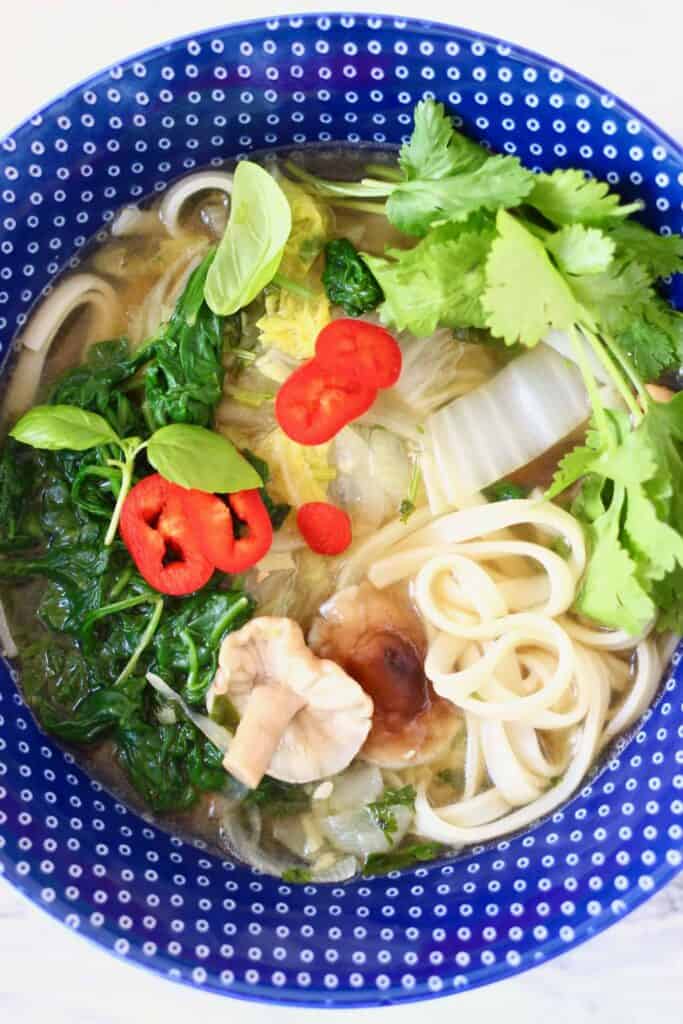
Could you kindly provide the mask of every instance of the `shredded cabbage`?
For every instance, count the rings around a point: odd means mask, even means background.
[[[334,443],[334,460],[337,471],[337,477],[331,489],[333,498],[348,511],[354,521],[354,525],[375,528],[396,514],[402,500],[408,492],[412,471],[412,465],[403,441],[394,434],[380,428],[368,429],[355,426],[344,428],[336,437]]]
[[[431,337],[420,339],[404,334],[399,339],[403,356],[402,373],[393,390],[417,416],[423,418],[454,398],[465,393],[484,381],[491,371],[493,365],[491,356],[480,346],[468,345],[454,338],[452,331],[440,328]]]
[[[322,250],[330,235],[333,222],[333,216],[329,206],[320,199],[305,191],[301,186],[286,178],[280,176],[279,183],[290,205],[292,227],[284,251],[280,269],[283,274],[298,280],[305,276]]]
[[[271,470],[270,490],[276,499],[297,507],[307,502],[326,501],[328,484],[336,477],[335,469],[328,464],[329,443],[317,446],[302,446],[288,438],[278,427],[269,433],[260,443],[256,449],[256,454],[267,462]]]
[[[260,341],[266,347],[272,346],[297,359],[304,359],[313,355],[316,339],[319,333],[331,320],[330,304],[324,292],[320,291],[307,298],[292,293],[283,288],[266,296],[265,302],[266,312],[257,322]]]

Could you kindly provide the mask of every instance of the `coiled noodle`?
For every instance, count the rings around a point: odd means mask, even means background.
[[[570,613],[587,559],[581,527],[565,510],[540,500],[518,499],[462,509],[431,520],[423,514],[407,534],[392,523],[360,547],[346,568],[349,575],[366,569],[369,579],[378,589],[409,580],[415,605],[428,627],[429,643],[424,669],[436,692],[463,710],[466,734],[464,785],[459,801],[434,807],[429,799],[430,776],[419,780],[415,827],[418,834],[453,845],[480,843],[524,826],[561,804],[583,780],[599,750],[638,718],[655,694],[662,664],[653,639],[606,631],[575,620]],[[526,537],[562,538],[569,555],[565,558],[545,544]],[[614,652],[633,652],[636,664],[634,682],[629,682],[629,665]]]

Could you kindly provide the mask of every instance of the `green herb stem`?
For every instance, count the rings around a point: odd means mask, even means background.
[[[154,609],[146,627],[134,651],[126,665],[115,681],[114,686],[117,686],[125,681],[134,671],[140,657],[147,647],[153,638],[162,616],[164,605],[164,600],[160,597],[155,601]]]
[[[231,349],[231,354],[240,360],[245,363],[254,363],[258,357],[256,353],[250,350],[239,347]]]
[[[633,366],[631,361],[622,348],[609,335],[605,333],[603,337],[611,355],[631,381],[638,394],[643,410],[636,404],[634,415],[638,423],[642,417],[643,413],[649,407],[651,399],[639,375]]]
[[[305,285],[295,281],[278,271],[274,276],[271,283],[301,298],[307,299],[311,299],[315,298],[315,293],[312,289]]]
[[[133,566],[128,566],[121,574],[111,589],[109,596],[111,600],[115,599],[125,589],[133,574]]]
[[[249,608],[249,600],[246,596],[242,596],[230,607],[219,621],[215,625],[211,633],[209,642],[212,647],[215,644],[220,640],[227,629],[237,617]]]
[[[87,646],[91,638],[93,629],[96,623],[103,618],[125,611],[142,604],[147,604],[154,599],[148,594],[143,594],[130,597],[101,606],[88,614],[83,621],[81,632],[82,642]]]
[[[399,183],[403,180],[403,176],[399,169],[383,163],[370,163],[365,166],[366,175],[370,177],[394,183]]]
[[[121,469],[121,484],[118,496],[105,538],[104,542],[105,546],[110,546],[115,539],[123,505],[131,487],[133,471],[133,461],[129,459],[122,463],[111,463]]]
[[[614,442],[608,421],[606,412],[599,395],[596,380],[591,369],[582,343],[575,325],[570,325],[568,332],[576,357],[577,362],[585,384],[593,410],[598,430],[608,446],[612,447]]]
[[[185,688],[187,697],[190,702],[196,695],[196,691],[198,686],[199,672],[199,660],[196,645],[187,629],[183,629],[180,633],[180,636],[187,649],[189,666],[189,670]]]
[[[115,539],[122,509],[132,484],[134,465],[136,456],[147,446],[148,442],[140,442],[139,438],[129,438],[122,441],[121,445],[124,456],[124,461],[112,460],[108,464],[121,469],[121,481],[116,503],[104,542],[104,546],[110,546]]]
[[[582,325],[581,331],[612,380],[615,386],[637,423],[642,419],[642,412],[633,394],[631,389],[603,344],[599,340],[589,329]]]
[[[361,212],[373,214],[379,216],[386,216],[386,204],[381,202],[342,197],[330,196],[327,199],[330,205],[347,209],[355,210]]]

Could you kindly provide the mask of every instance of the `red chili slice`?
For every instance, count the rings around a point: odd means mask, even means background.
[[[352,373],[369,386],[376,388],[392,387],[399,380],[402,364],[401,349],[391,334],[380,326],[356,319],[340,318],[329,323],[319,334],[316,343],[316,362],[330,369],[343,369],[347,374]]]
[[[218,496],[195,490],[189,490],[184,493],[185,510],[203,554],[218,569],[227,573],[236,574],[247,570],[263,558],[272,545],[273,531],[270,518],[258,490],[245,490],[227,496],[229,507]],[[234,535],[233,514],[247,532],[236,539]]]
[[[189,594],[203,587],[211,577],[215,566],[202,552],[194,529],[186,515],[183,499],[183,488],[171,483],[157,473],[145,478],[133,487],[123,505],[120,522],[121,536],[139,571],[152,588],[162,593],[177,596]]]
[[[300,532],[309,546],[314,552],[325,555],[338,555],[348,548],[352,539],[352,530],[350,518],[344,510],[325,502],[311,502],[300,506],[297,515],[297,524]]]
[[[282,385],[276,397],[275,410],[278,422],[285,434],[293,440],[304,445],[318,445],[330,440],[347,424],[365,413],[373,403],[377,393],[376,388],[368,386],[354,375],[350,375],[339,368],[324,368],[317,359],[313,359],[296,370]]]

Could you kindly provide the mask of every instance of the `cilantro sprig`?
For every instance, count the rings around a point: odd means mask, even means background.
[[[513,157],[494,155],[456,130],[441,104],[425,99],[415,109],[413,134],[400,151],[396,173],[355,183],[325,182],[297,170],[306,185],[336,202],[384,213],[397,229],[421,239],[412,249],[389,249],[383,257],[363,255],[385,297],[378,310],[383,324],[427,337],[438,327],[486,329],[507,346],[534,347],[554,329],[568,334],[594,412],[586,444],[569,453],[560,466],[547,497],[555,497],[570,485],[580,487],[571,509],[585,529],[590,556],[577,601],[577,610],[603,624],[636,634],[658,615],[661,626],[683,628],[676,598],[683,583],[683,396],[665,406],[654,404],[644,385],[683,363],[683,316],[665,301],[657,289],[661,277],[683,272],[683,238],[659,236],[631,218],[644,204],[624,201],[608,185],[572,168],[533,175]],[[607,409],[593,367],[596,359],[628,411]],[[378,821],[391,828],[391,809],[383,797],[376,812]]]

